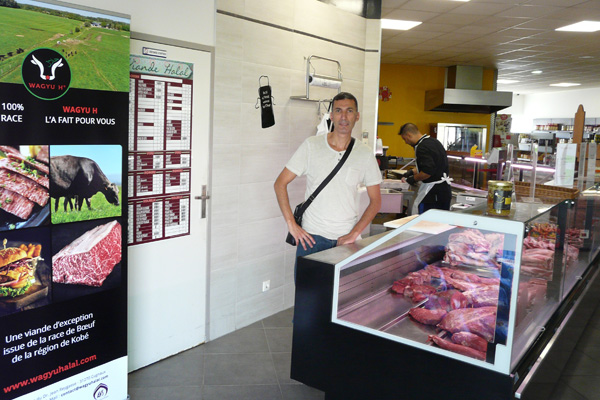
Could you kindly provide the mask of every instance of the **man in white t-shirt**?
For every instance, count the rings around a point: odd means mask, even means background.
[[[299,244],[297,248],[297,257],[313,253],[340,245],[353,243],[370,223],[380,209],[381,203],[380,184],[382,180],[380,171],[372,149],[359,141],[355,142],[348,158],[336,175],[318,195],[304,213],[301,226],[296,224],[289,202],[287,187],[297,176],[306,175],[307,179],[305,196],[306,200],[335,167],[344,154],[351,140],[352,129],[359,118],[357,99],[351,94],[343,92],[334,97],[331,115],[334,130],[328,134],[309,137],[296,151],[276,180],[274,186],[278,202],[290,233]],[[369,204],[363,214],[359,217],[359,189],[365,185],[369,199]]]

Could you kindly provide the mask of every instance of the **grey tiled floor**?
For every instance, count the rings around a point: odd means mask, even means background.
[[[129,376],[129,393],[132,400],[238,400],[324,400],[324,393],[295,381],[290,378],[293,309],[290,308],[247,327],[133,372]]]
[[[291,380],[290,373],[292,333],[292,309],[288,309],[247,327],[129,374],[129,393],[132,400],[305,400],[324,400],[323,392]],[[595,312],[567,364],[554,392],[547,400],[600,400],[600,306]]]

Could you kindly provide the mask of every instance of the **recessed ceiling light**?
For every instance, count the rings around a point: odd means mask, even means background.
[[[530,73],[534,74],[541,74],[544,72],[541,70],[535,70]]]
[[[499,79],[498,78],[497,83],[502,84],[511,84],[521,82],[518,80],[503,79]]]
[[[555,29],[557,31],[562,31],[583,32],[595,32],[600,30],[600,21],[582,21],[577,23],[569,25]]]
[[[411,29],[416,26],[420,25],[423,22],[417,21],[398,20],[388,19],[381,19],[381,28],[384,29],[403,30],[407,30]]]
[[[575,83],[564,82],[560,83],[551,84],[548,86],[565,87],[578,86],[582,84],[578,83]]]

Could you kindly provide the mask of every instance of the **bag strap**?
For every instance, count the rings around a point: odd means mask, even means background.
[[[309,197],[302,205],[299,211],[300,215],[301,216],[316,197],[332,179],[337,173],[341,168],[349,156],[352,150],[355,140],[356,139],[352,138],[342,158],[331,172],[323,181],[319,186]]]

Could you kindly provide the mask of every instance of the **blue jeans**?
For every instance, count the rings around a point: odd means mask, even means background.
[[[305,251],[301,244],[297,244],[296,259],[294,269],[294,282],[296,279],[297,261],[298,257],[304,256],[315,253],[335,247],[337,244],[337,239],[333,240],[317,235],[311,235],[316,242],[311,249],[308,245]]]

